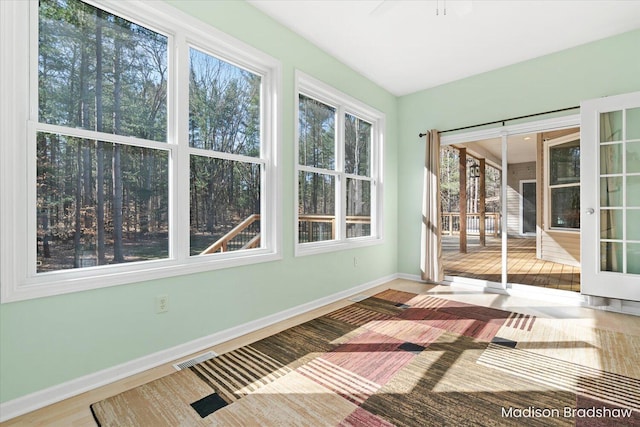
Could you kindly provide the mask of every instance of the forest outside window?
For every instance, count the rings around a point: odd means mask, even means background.
[[[17,167],[6,175],[15,179],[15,187],[3,187],[3,203],[19,207],[2,219],[2,234],[17,248],[25,248],[26,256],[3,257],[3,301],[33,297],[275,259],[279,257],[277,201],[279,181],[275,172],[277,123],[275,117],[279,69],[278,62],[186,16],[183,24],[176,24],[175,10],[166,5],[139,4],[120,10],[118,2],[88,3],[78,0],[43,0],[26,3],[14,2],[4,8],[19,22],[3,26],[3,48],[12,43],[25,49],[11,49],[13,68],[5,62],[2,73],[17,73],[21,66],[30,70],[23,84],[18,79],[14,88],[2,83],[8,98],[29,100],[25,112],[17,105],[3,120],[3,140],[14,140],[13,165],[35,159],[25,172]],[[27,204],[14,203],[26,194]],[[29,123],[23,131],[15,123]]]
[[[297,254],[315,253],[378,242],[381,238],[381,205],[382,187],[379,178],[384,117],[381,113],[299,72],[298,77],[298,122],[297,155],[298,201],[296,213],[297,219]]]
[[[167,84],[168,40],[166,36],[79,1],[42,0],[39,9],[38,80],[37,165],[37,273],[144,260],[167,258],[169,253],[169,221],[167,127]],[[138,138],[140,142],[104,142],[101,133]],[[77,136],[76,129],[88,131],[87,137]]]
[[[263,244],[260,229],[261,207],[261,178],[266,162],[261,156],[260,107],[261,77],[196,49],[190,48],[189,122],[191,223],[190,228],[190,253],[195,256],[215,253],[257,248]]]

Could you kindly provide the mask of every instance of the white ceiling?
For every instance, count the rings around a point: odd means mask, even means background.
[[[374,0],[249,0],[250,3],[360,73],[396,95],[404,95],[435,86],[635,29],[640,27],[640,0]]]

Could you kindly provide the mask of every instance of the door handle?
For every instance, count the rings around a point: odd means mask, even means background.
[[[592,208],[587,208],[585,211],[587,215],[591,215],[594,214],[595,210]]]

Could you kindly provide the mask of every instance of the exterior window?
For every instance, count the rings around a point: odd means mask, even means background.
[[[378,176],[381,159],[381,138],[384,121],[382,114],[303,74],[298,72],[298,130],[297,153],[298,203],[297,210],[297,254],[313,253],[372,243],[381,240],[381,215],[380,211],[382,191]]]
[[[37,208],[38,220],[37,235],[38,253],[36,266],[38,273],[119,263],[167,258],[169,254],[168,230],[168,155],[166,151],[40,132],[37,138],[38,143]]]
[[[345,113],[345,155],[346,189],[346,225],[347,237],[362,237],[371,235],[371,178],[370,168],[371,156],[372,124],[353,115]]]
[[[38,86],[38,120],[35,124],[37,152],[37,273],[128,262],[167,258],[169,254],[168,190],[167,111],[167,37],[130,21],[76,0],[41,0],[39,10]],[[106,142],[102,134],[111,134],[114,142]]]
[[[2,141],[14,141],[2,149],[3,160],[1,204],[16,207],[2,217],[3,254],[1,274],[3,302],[272,260],[280,258],[277,159],[277,123],[275,109],[279,88],[280,64],[271,58],[164,4],[122,4],[110,1],[104,9],[96,2],[89,4],[79,0],[42,0],[3,4],[2,49],[7,55],[0,72],[24,77],[1,82],[3,95]],[[14,100],[24,100],[24,109]]]
[[[336,232],[335,212],[336,208],[336,164],[335,160],[336,142],[336,108],[324,104],[300,93],[299,100],[299,162],[301,167],[299,173],[299,193],[298,242],[313,242],[336,239]]]
[[[190,178],[190,254],[197,255],[256,248],[261,246],[260,226],[261,210],[261,175],[266,163],[261,156],[260,109],[261,77],[192,48],[190,52],[189,113]]]
[[[548,146],[548,180],[550,227],[554,228],[580,230],[580,140],[575,136],[569,141]]]

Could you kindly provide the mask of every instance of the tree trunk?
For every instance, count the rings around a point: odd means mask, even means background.
[[[215,192],[215,187],[214,183],[217,179],[217,171],[215,166],[211,166],[211,168],[207,167],[204,167],[210,171],[206,176],[210,179],[207,184],[208,191],[205,196],[206,231],[212,233],[216,224],[215,211],[215,200],[217,195]]]
[[[104,146],[102,141],[96,141],[96,222],[97,234],[96,253],[98,265],[106,264],[105,249],[105,221],[104,198]],[[103,131],[102,85],[102,11],[96,8],[96,85],[95,89],[96,105],[96,129],[99,133]]]
[[[82,249],[81,242],[81,234],[82,230],[81,223],[82,185],[82,157],[81,144],[77,144],[77,156],[76,154],[77,169],[75,195],[75,223],[74,246],[74,268],[78,268],[81,267],[81,253]]]
[[[114,144],[112,169],[113,185],[113,219],[114,263],[119,263],[124,262],[122,229],[123,199],[123,190],[121,160],[121,146],[118,144]],[[120,39],[116,36],[114,50],[114,133],[119,134],[121,125],[121,76],[122,70],[121,57],[122,43]]]
[[[191,192],[190,190],[191,198],[191,227],[197,231],[201,230],[200,229],[199,217],[200,215],[198,199],[198,195],[196,181],[192,175],[191,186]]]
[[[88,47],[84,41],[81,54],[81,107],[80,112],[81,118],[80,122],[83,129],[89,129],[90,126],[89,107],[90,102],[89,97],[89,84],[88,80],[89,70],[89,60]],[[84,207],[92,206],[92,190],[91,181],[92,161],[91,147],[87,144],[82,144],[80,148],[82,152],[83,170],[82,182],[84,198]],[[92,228],[93,224],[89,209],[85,209],[84,214],[84,228],[88,230]],[[86,31],[82,32],[86,35]]]
[[[87,191],[86,185],[91,183],[86,174],[90,165],[90,157],[88,163],[83,142],[77,142],[76,160],[77,168],[75,195],[75,218],[74,251],[74,268],[82,267],[81,256],[82,248],[81,239],[82,229],[81,218],[83,199],[83,183],[85,186],[85,202],[89,201],[91,190]],[[86,31],[83,31],[84,39],[81,47],[80,80],[80,102],[78,110],[78,122],[83,128],[87,129],[89,124],[89,94],[87,78],[88,78],[88,48],[86,45]],[[87,219],[85,216],[85,227],[87,224]]]
[[[119,263],[124,262],[122,225],[123,188],[121,165],[121,146],[117,143],[114,147],[113,162],[113,183],[114,187],[113,198],[113,211],[114,209],[113,220],[114,256],[114,262]]]
[[[138,178],[140,183],[140,190],[138,196],[141,200],[140,220],[139,222],[140,234],[144,236],[148,235],[150,230],[150,217],[151,213],[150,204],[150,199],[151,177],[149,172],[151,167],[150,164],[149,153],[143,150],[142,154],[140,174]]]

